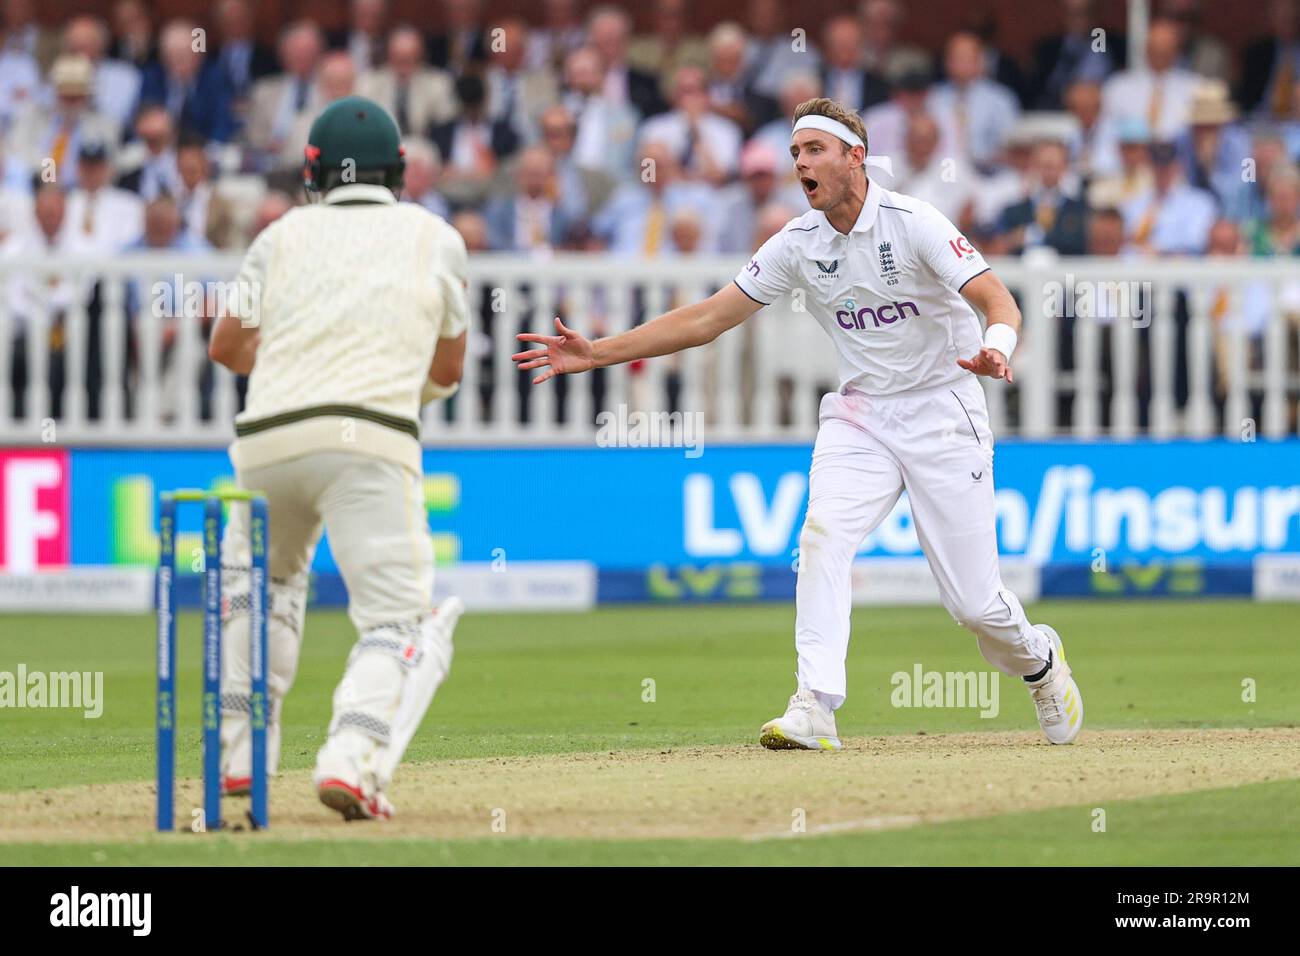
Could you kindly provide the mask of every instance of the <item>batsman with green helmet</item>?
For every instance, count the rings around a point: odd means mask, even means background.
[[[461,379],[468,322],[465,244],[447,222],[414,203],[398,203],[404,164],[397,125],[381,106],[362,97],[346,97],[326,107],[311,128],[304,167],[304,187],[321,200],[292,210],[256,236],[239,270],[241,312],[220,318],[208,349],[212,359],[249,378],[245,409],[237,416],[230,455],[239,485],[266,493],[270,516],[269,767],[278,764],[282,704],[293,680],[302,638],[309,568],[324,529],[343,577],[358,638],[333,699],[333,715],[313,778],[322,802],[351,819],[388,818],[394,810],[383,792],[452,661],[452,632],[463,607],[455,597],[432,609],[433,547],[424,512],[419,416],[422,403],[452,395]],[[238,508],[231,513],[223,549],[234,563],[223,568],[222,767],[226,793],[246,792],[251,774],[248,632],[248,520]]]

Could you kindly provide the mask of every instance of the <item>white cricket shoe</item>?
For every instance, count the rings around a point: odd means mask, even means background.
[[[1045,735],[1052,744],[1068,744],[1075,740],[1082,728],[1084,715],[1081,695],[1066,661],[1061,638],[1051,626],[1034,625],[1048,637],[1053,649],[1050,671],[1040,680],[1027,684],[1035,704],[1039,723]]]
[[[774,750],[783,749],[840,750],[842,746],[838,737],[833,713],[818,701],[813,691],[801,685],[796,694],[789,699],[788,708],[784,716],[769,721],[762,726],[759,741],[762,746]]]

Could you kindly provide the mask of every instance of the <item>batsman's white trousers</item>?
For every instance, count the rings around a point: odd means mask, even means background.
[[[939,587],[942,602],[957,622],[974,632],[982,655],[997,669],[1014,677],[1035,674],[1046,665],[1049,647],[1046,637],[1030,624],[1018,599],[1001,582],[996,542],[993,473],[993,443],[983,391],[976,377],[970,374],[953,383],[876,398],[850,388],[825,395],[820,406],[820,425],[811,465],[809,503],[799,541],[800,557],[796,599],[796,642],[799,680],[836,708],[846,695],[845,661],[850,637],[851,564],[864,539],[891,511],[903,491],[907,491],[917,535]]]
[[[328,530],[331,551],[347,586],[350,619],[360,633],[395,620],[417,621],[431,614],[435,554],[424,511],[422,477],[393,462],[357,453],[319,451],[284,461],[238,472],[239,486],[260,490],[267,496],[270,528],[269,571],[272,578],[305,580],[323,530]],[[234,553],[247,555],[247,523],[244,509],[232,509],[226,542]]]

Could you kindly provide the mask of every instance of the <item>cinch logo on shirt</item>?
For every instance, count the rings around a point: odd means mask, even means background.
[[[908,308],[913,316],[919,315],[919,310],[916,304],[910,301],[887,303],[876,308],[864,307],[855,311],[853,300],[845,300],[846,310],[836,311],[836,320],[840,327],[847,330],[867,329],[866,320],[869,316],[874,328],[893,324],[908,317]]]

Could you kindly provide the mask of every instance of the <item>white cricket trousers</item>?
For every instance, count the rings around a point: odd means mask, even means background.
[[[845,662],[850,636],[851,564],[866,535],[880,524],[906,489],[918,538],[939,587],[942,603],[956,621],[975,633],[981,654],[997,669],[1014,677],[1035,674],[1045,667],[1050,647],[1045,636],[1030,624],[1020,603],[1001,581],[996,543],[993,472],[993,443],[983,391],[975,375],[968,375],[954,383],[875,398],[851,388],[825,395],[820,406],[820,424],[811,464],[809,502],[799,541],[800,559],[796,595],[796,641],[799,680],[833,708],[842,705],[846,692]]]

